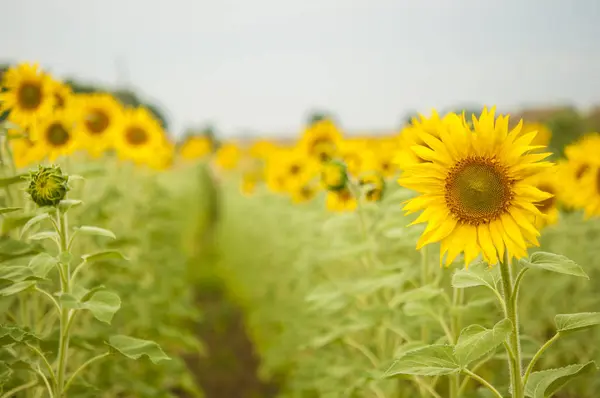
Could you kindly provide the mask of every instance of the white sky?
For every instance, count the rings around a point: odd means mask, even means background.
[[[506,111],[526,105],[571,103],[583,107],[600,102],[600,0],[498,0],[493,2],[470,0],[64,0],[5,0],[2,4],[2,21],[0,28],[0,61],[37,61],[57,75],[110,85],[126,82],[163,107],[175,135],[188,124],[214,123],[221,134],[228,135],[247,130],[268,133],[297,133],[310,109],[321,108],[331,110],[348,130],[394,129],[406,113],[416,110],[428,113],[433,106],[440,109],[473,104],[495,104]]]

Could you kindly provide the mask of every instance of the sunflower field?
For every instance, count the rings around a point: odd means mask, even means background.
[[[315,117],[295,139],[220,140],[209,132],[188,134],[177,140],[167,133],[165,124],[147,106],[126,104],[109,92],[78,92],[35,64],[23,63],[9,67],[2,75],[0,98],[0,398],[128,397],[453,398],[594,398],[600,396],[600,133],[591,130],[568,135],[552,124],[510,117],[489,106],[472,112],[433,112],[413,117],[396,132],[385,135],[348,135],[332,117]]]

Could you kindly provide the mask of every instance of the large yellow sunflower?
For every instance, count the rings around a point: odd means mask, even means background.
[[[75,121],[73,115],[65,109],[55,110],[52,114],[41,121],[36,127],[31,129],[30,137],[33,142],[40,147],[51,162],[55,161],[58,157],[69,155],[79,148],[80,140],[75,125]]]
[[[120,125],[119,130],[115,137],[115,147],[118,153],[121,158],[131,160],[137,163],[145,163],[155,156],[155,149],[161,145],[164,141],[164,132],[160,124],[145,107],[132,108],[125,109],[123,113],[123,121]]]
[[[472,129],[457,114],[450,114],[439,124],[435,135],[423,130],[419,131],[418,137],[423,143],[410,148],[423,161],[407,168],[398,181],[402,185],[421,194],[408,201],[404,208],[407,213],[423,211],[414,223],[429,223],[417,244],[418,248],[430,243],[441,241],[441,263],[445,255],[447,266],[463,251],[467,265],[481,253],[488,264],[495,264],[507,253],[509,257],[524,258],[528,246],[537,244],[539,234],[532,220],[541,213],[535,204],[552,197],[528,182],[528,178],[550,165],[545,159],[550,153],[529,153],[537,147],[529,145],[535,136],[535,132],[519,136],[522,123],[508,132],[508,117],[500,116],[495,120],[495,111],[484,109],[479,119],[474,116]]]
[[[123,127],[123,109],[121,105],[115,98],[108,94],[104,93],[95,93],[89,94],[77,95],[77,108],[78,122],[77,127],[81,135],[83,141],[83,145],[90,154],[94,157],[98,157],[105,151],[114,146],[118,135]]]
[[[37,64],[31,64],[25,63],[8,69],[3,76],[2,86],[6,91],[0,92],[0,114],[6,111],[10,111],[8,120],[18,125],[24,130],[34,125],[40,120],[47,117],[52,113],[55,102],[55,98],[53,94],[53,87],[51,78],[46,74],[39,70]]]

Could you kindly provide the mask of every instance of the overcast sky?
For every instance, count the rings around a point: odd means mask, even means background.
[[[0,61],[36,61],[60,77],[74,76],[85,81],[114,85],[125,82],[163,107],[175,134],[190,123],[212,122],[223,134],[236,134],[243,130],[290,133],[298,131],[310,108],[324,108],[336,113],[343,127],[351,130],[388,129],[396,127],[403,116],[413,110],[428,112],[433,107],[442,109],[463,104],[495,104],[508,111],[525,105],[573,103],[584,108],[600,101],[600,1],[596,0],[237,0],[3,0],[0,31]]]

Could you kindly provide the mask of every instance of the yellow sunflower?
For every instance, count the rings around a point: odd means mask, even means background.
[[[32,128],[30,136],[35,145],[39,145],[41,149],[51,162],[54,162],[58,157],[72,154],[75,150],[79,149],[80,138],[75,127],[75,120],[73,115],[65,109],[56,110],[49,116],[44,119],[34,128]]]
[[[404,170],[415,164],[421,163],[425,161],[411,148],[416,145],[428,145],[421,139],[421,134],[424,132],[436,138],[439,138],[439,129],[442,122],[437,112],[433,109],[431,117],[428,118],[420,114],[418,118],[413,118],[410,124],[403,128],[398,137],[398,150],[393,160],[394,164],[402,170]]]
[[[180,153],[183,159],[188,160],[192,160],[204,158],[212,153],[213,147],[212,142],[210,138],[206,136],[189,136],[181,146]]]
[[[238,145],[232,142],[222,144],[216,152],[216,163],[221,169],[226,170],[231,170],[235,169],[239,162],[242,156],[242,152]]]
[[[343,212],[352,211],[357,208],[357,200],[348,188],[337,191],[328,191],[326,199],[326,207],[329,211],[336,212]]]
[[[315,160],[309,157],[302,151],[295,148],[280,149],[268,159],[266,173],[267,184],[272,191],[282,193],[289,193],[294,192],[317,175],[319,169]]]
[[[382,199],[385,188],[385,181],[383,177],[380,173],[376,172],[369,172],[359,178],[359,184],[366,200],[370,202],[376,202]]]
[[[304,132],[300,140],[299,145],[305,152],[309,156],[321,161],[326,161],[331,159],[336,156],[339,144],[342,139],[342,134],[333,121],[328,119],[324,119],[310,125]]]
[[[575,206],[583,209],[586,218],[600,216],[600,158],[598,154],[600,153],[600,134],[596,133],[592,133],[587,135],[577,143],[569,147],[565,151],[568,158],[568,163],[572,164],[571,170],[575,170],[574,178],[576,182],[566,185],[570,189],[571,203]]]
[[[20,138],[15,138],[10,140],[11,150],[12,150],[15,166],[19,169],[26,167],[32,164],[41,162],[45,155],[44,147],[38,143],[33,142],[29,137],[22,137]]]
[[[115,137],[115,147],[121,159],[131,160],[136,163],[144,163],[155,156],[155,149],[161,145],[164,141],[164,132],[160,124],[145,107],[132,108],[125,109],[123,113],[123,122],[119,124],[119,129]]]
[[[348,180],[347,170],[345,164],[341,162],[333,160],[322,164],[321,169],[321,182],[324,187],[328,190],[332,191],[341,190],[347,186]]]
[[[98,157],[105,151],[112,148],[115,144],[118,135],[123,126],[123,109],[121,105],[115,98],[108,94],[104,93],[94,93],[90,94],[77,95],[77,110],[78,120],[77,127],[83,140],[82,144],[93,157]]]
[[[315,197],[319,190],[317,184],[306,183],[296,187],[291,191],[291,195],[293,203],[298,204],[309,202],[311,200]]]
[[[339,143],[338,155],[343,160],[347,167],[349,174],[355,176],[359,175],[360,173],[364,171],[367,163],[367,158],[370,153],[370,150],[367,143],[367,140],[361,139],[351,139],[353,140],[346,139]]]
[[[485,107],[479,119],[473,116],[473,130],[468,126],[461,117],[450,113],[439,125],[434,135],[422,129],[417,136],[423,143],[410,148],[423,161],[407,168],[399,180],[400,185],[421,193],[406,203],[404,210],[408,213],[423,211],[413,224],[427,222],[427,226],[417,245],[417,249],[429,243],[441,241],[440,261],[449,264],[463,251],[467,266],[481,253],[488,264],[495,264],[505,256],[520,258],[526,256],[528,246],[538,244],[539,231],[535,228],[533,218],[542,214],[535,204],[551,197],[550,193],[545,193],[527,181],[530,177],[553,164],[543,160],[551,153],[530,153],[535,132],[520,136],[521,124],[508,131],[508,117],[502,116],[495,119],[495,109],[488,111]]]
[[[554,224],[558,221],[559,212],[558,205],[558,199],[561,186],[558,170],[558,166],[551,167],[531,177],[531,182],[536,188],[553,196],[537,203],[535,205],[542,214],[535,216],[535,224],[536,228],[541,229],[546,226]]]
[[[145,163],[151,168],[158,171],[163,171],[169,169],[173,165],[175,152],[175,145],[169,140],[165,137],[162,142],[156,146],[154,151],[155,155],[154,157],[147,158]]]
[[[47,117],[52,113],[55,102],[53,91],[52,81],[48,75],[39,70],[38,64],[31,64],[25,63],[8,69],[3,76],[2,86],[6,91],[0,92],[0,114],[6,111],[10,111],[8,120],[18,125],[23,129],[35,125],[38,121]]]
[[[62,82],[57,80],[51,79],[52,93],[55,99],[55,109],[60,109],[67,108],[73,106],[74,94],[70,86]]]

